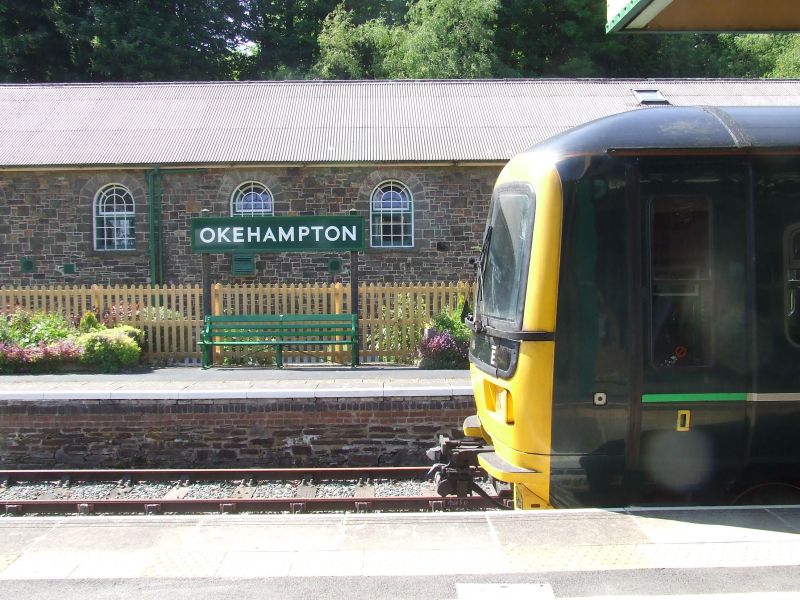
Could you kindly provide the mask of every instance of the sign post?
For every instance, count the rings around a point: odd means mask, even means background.
[[[203,288],[203,306],[205,314],[211,314],[209,253],[260,253],[303,252],[350,253],[350,308],[351,314],[359,315],[358,280],[358,253],[365,248],[364,229],[364,218],[352,212],[348,215],[333,215],[286,217],[201,217],[190,220],[191,251],[202,254]]]

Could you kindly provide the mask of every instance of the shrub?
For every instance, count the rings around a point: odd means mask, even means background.
[[[118,325],[112,328],[112,331],[122,333],[134,341],[140,349],[144,349],[144,330],[128,325]]]
[[[104,326],[99,322],[95,313],[91,311],[86,311],[83,315],[80,320],[78,327],[79,333],[86,333],[97,330],[102,329]]]
[[[419,367],[423,369],[463,369],[469,367],[468,355],[470,335],[470,330],[463,322],[461,318],[461,308],[452,311],[441,312],[432,318],[432,331],[419,343],[419,353],[421,357]]]
[[[457,341],[450,332],[434,332],[421,341],[419,347],[421,358],[419,367],[423,369],[463,369],[468,367],[468,341]]]
[[[119,372],[123,368],[134,366],[138,363],[141,353],[141,347],[124,329],[119,328],[100,330],[82,334],[78,339],[78,344],[83,347],[82,361],[98,369],[102,372],[109,373]]]
[[[450,333],[457,342],[468,342],[470,338],[470,331],[466,324],[462,320],[461,316],[462,308],[456,309],[458,310],[442,312],[433,317],[432,322],[432,327],[437,331]]]
[[[63,340],[50,344],[40,343],[36,346],[28,347],[22,347],[14,344],[0,343],[0,373],[6,374],[24,372],[28,373],[53,371],[68,363],[79,361],[83,353],[83,349],[71,340]]]
[[[74,329],[71,324],[59,314],[39,312],[32,313],[24,309],[19,308],[10,315],[0,328],[0,341],[24,348],[34,347],[43,344],[51,344],[67,338],[74,334]]]

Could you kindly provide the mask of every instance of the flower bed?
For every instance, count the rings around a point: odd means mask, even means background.
[[[43,313],[32,313],[18,308],[6,317],[0,319],[0,374],[54,372],[81,369],[109,372],[115,372],[138,364],[141,354],[143,338],[141,330],[128,326],[108,328],[98,322],[93,313],[86,313],[77,327],[59,315]]]

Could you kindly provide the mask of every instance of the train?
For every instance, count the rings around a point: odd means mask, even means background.
[[[481,493],[475,477],[487,473],[507,507],[522,509],[627,506],[780,503],[800,503],[800,107],[698,107],[653,106],[598,119],[555,136],[514,157],[501,171],[493,191],[480,256],[476,261],[476,285],[467,321],[472,331],[469,354],[476,413],[465,420],[460,439],[441,438],[428,454],[435,463],[431,472],[441,496]]]

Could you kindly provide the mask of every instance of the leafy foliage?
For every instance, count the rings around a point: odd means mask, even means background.
[[[445,311],[434,316],[432,320],[432,330],[421,341],[419,345],[420,362],[419,367],[423,369],[463,369],[469,366],[468,356],[470,336],[470,331],[461,319],[461,309],[453,311]]]
[[[32,313],[22,309],[18,309],[5,321],[0,320],[0,341],[22,347],[33,347],[42,344],[49,344],[69,337],[73,332],[73,328],[61,315],[41,312]]]
[[[138,363],[141,353],[141,347],[122,327],[118,328],[93,331],[79,336],[76,343],[84,349],[81,359],[84,364],[90,365],[105,373],[113,373],[134,366]]]
[[[18,309],[6,318],[0,318],[0,373],[26,373],[54,371],[80,362],[92,369],[98,368],[106,372],[113,372],[137,363],[141,354],[144,334],[140,329],[127,325],[106,329],[91,311],[84,314],[77,328],[59,314],[53,313],[32,313],[23,309]]]
[[[55,371],[66,363],[74,363],[80,360],[84,350],[72,340],[63,340],[49,344],[41,343],[35,346],[24,347],[17,345],[0,342],[0,374],[17,373],[35,373]]]
[[[91,311],[87,311],[81,318],[78,326],[78,330],[82,333],[86,333],[103,328],[103,325],[99,322],[95,313]]]
[[[0,82],[185,80],[323,78],[640,77],[800,77],[800,36],[796,34],[733,34],[607,35],[605,31],[605,3],[597,0],[352,0],[196,0],[192,2],[155,2],[151,0],[0,0]]]

